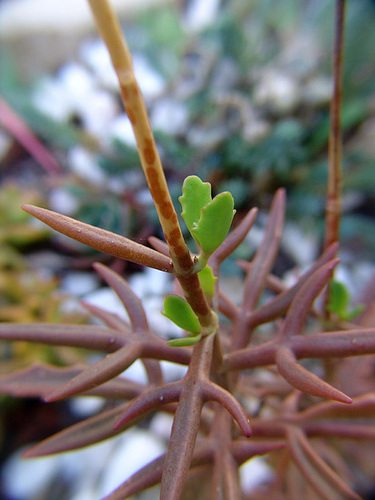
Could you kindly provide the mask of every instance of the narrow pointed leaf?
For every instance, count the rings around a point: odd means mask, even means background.
[[[61,388],[47,395],[44,399],[49,402],[79,394],[85,391],[92,389],[118,375],[132,364],[139,356],[141,352],[141,347],[137,343],[124,347],[113,353],[108,355],[100,361],[89,367],[71,380]]]
[[[103,229],[95,227],[49,210],[29,205],[23,205],[23,209],[43,222],[53,229],[95,249],[102,252],[134,263],[168,272],[172,272],[173,268],[171,259],[154,250],[137,243],[127,238]]]
[[[375,392],[370,392],[353,398],[353,404],[343,406],[337,402],[329,401],[321,402],[300,412],[297,416],[304,422],[313,421],[315,422],[321,419],[351,419],[349,420],[364,418],[370,418],[375,417]]]
[[[202,388],[203,395],[206,401],[213,400],[223,405],[232,416],[244,434],[248,437],[252,434],[250,422],[245,411],[239,402],[232,394],[216,384],[212,382],[204,382]]]
[[[368,354],[375,354],[375,328],[369,328],[363,329],[343,331],[325,332],[307,336],[297,336],[292,339],[293,350],[297,358],[332,358],[363,355]]]
[[[276,194],[272,203],[267,224],[262,242],[252,262],[252,265],[246,278],[243,305],[244,310],[251,311],[255,309],[265,285],[267,276],[271,270],[274,263],[279,246],[284,218],[286,201],[285,198],[285,190],[279,189]]]
[[[254,456],[259,456],[264,455],[276,450],[282,449],[285,447],[285,443],[280,441],[273,441],[267,440],[263,441],[258,441],[251,439],[240,438],[231,442],[231,452],[233,456],[240,465]]]
[[[124,306],[129,316],[133,329],[140,333],[144,333],[148,331],[148,324],[145,311],[139,298],[137,297],[128,284],[120,275],[104,265],[96,262],[93,266],[96,271],[117,294]]]
[[[161,480],[165,457],[165,455],[162,455],[151,462],[138,471],[103,499],[104,500],[124,500],[140,493],[149,488],[158,484]]]
[[[254,311],[251,317],[251,325],[258,325],[272,320],[286,313],[293,299],[297,294],[301,288],[312,275],[325,264],[333,259],[337,252],[338,244],[332,244],[308,270],[301,276],[296,284],[290,288],[278,294],[274,299],[259,307]]]
[[[99,442],[112,437],[126,430],[127,426],[125,426],[119,430],[114,430],[114,423],[125,405],[121,405],[84,420],[50,437],[25,451],[22,457],[29,458],[40,457],[63,452],[79,449]],[[134,425],[134,422],[128,426]]]
[[[243,242],[246,236],[249,232],[255,221],[256,216],[258,211],[256,208],[252,208],[247,214],[237,227],[228,235],[222,243],[215,251],[211,257],[211,261],[216,272],[218,267],[229,255],[233,253],[236,248]]]
[[[199,430],[200,418],[203,404],[203,400],[200,388],[196,385],[190,387],[180,399],[174,419],[171,436],[166,454],[161,485],[161,492],[160,497],[164,500],[173,500],[180,497],[190,466],[194,451],[194,447]]]
[[[107,326],[116,330],[120,332],[128,338],[133,334],[129,325],[124,319],[119,317],[117,314],[108,311],[83,300],[79,302],[82,306],[92,314],[104,322]]]
[[[102,500],[123,500],[139,493],[159,483],[161,479],[165,460],[165,453],[151,462],[135,473],[115,490]],[[208,440],[197,441],[191,464],[191,468],[197,467],[211,462],[213,458],[213,448]]]
[[[340,500],[343,498],[353,500],[361,500],[361,497],[354,492],[319,456],[312,448],[302,430],[288,425],[287,430],[287,443],[289,451],[295,463],[305,478],[319,495],[326,500]]]
[[[296,295],[292,302],[285,320],[284,322],[282,331],[280,335],[282,337],[289,337],[301,334],[305,323],[315,300],[321,292],[328,282],[332,274],[334,267],[338,264],[338,259],[334,259],[321,267],[309,278]]]
[[[47,365],[37,363],[25,369],[21,370],[5,375],[0,378],[0,392],[9,394],[13,396],[22,397],[41,397],[47,393],[62,386],[72,378],[80,373],[85,369],[84,365],[77,365],[69,367],[59,368]]]
[[[83,372],[86,367],[83,365],[77,365],[70,367],[56,367],[45,364],[36,363],[25,369],[0,377],[0,392],[8,394],[17,397],[42,397],[64,385],[69,382],[69,380]],[[118,377],[82,394],[83,395],[98,396],[116,400],[118,399],[122,400],[133,398],[139,396],[144,389],[142,385],[122,377]]]
[[[127,404],[122,412],[118,417],[114,425],[115,429],[116,429],[129,422],[133,419],[149,412],[162,405],[178,401],[181,389],[181,382],[174,382],[169,384],[149,390]]]
[[[95,263],[93,266],[96,270],[116,293],[124,305],[124,306],[128,313],[132,326],[134,332],[133,336],[137,335],[138,338],[146,338],[151,336],[148,325],[146,314],[139,298],[137,297],[128,284],[120,275],[107,267],[99,263]],[[144,359],[142,362],[146,370],[150,382],[155,383],[161,383],[163,378],[160,365],[156,360]]]
[[[113,329],[105,327],[93,325],[72,325],[40,323],[22,324],[16,324],[0,323],[0,339],[9,340],[13,341],[17,340],[41,343],[49,345],[57,345],[83,348],[108,352],[113,352],[124,345],[124,339],[119,332]]]
[[[276,357],[276,362],[279,373],[295,388],[314,396],[330,399],[349,404],[352,403],[352,399],[337,389],[333,387],[308,370],[298,363],[294,354],[287,346],[282,346],[277,350]]]
[[[202,381],[208,377],[211,364],[215,335],[207,335],[194,348],[192,357],[188,371],[183,380],[180,398],[174,418],[171,435],[168,446],[161,485],[161,493],[160,497],[164,500],[173,500],[180,497],[193,457],[195,444],[200,427],[202,410],[204,399],[202,391]]]

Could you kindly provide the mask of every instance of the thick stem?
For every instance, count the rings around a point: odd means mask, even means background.
[[[194,448],[199,428],[200,419],[204,398],[201,387],[201,380],[207,378],[210,368],[212,357],[213,344],[214,336],[208,336],[195,346],[188,372],[184,380],[179,402],[174,419],[169,445],[165,460],[161,486],[161,491],[160,498],[163,500],[176,500],[180,497],[190,465],[193,456]]]

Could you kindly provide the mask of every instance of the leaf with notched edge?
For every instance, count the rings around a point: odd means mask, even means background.
[[[220,193],[211,200],[211,187],[209,183],[204,183],[196,176],[190,176],[185,179],[183,186],[183,194],[179,199],[183,209],[182,215],[191,234],[204,254],[210,255],[216,250],[226,237],[232,222],[234,214],[234,201],[232,195],[228,192]]]

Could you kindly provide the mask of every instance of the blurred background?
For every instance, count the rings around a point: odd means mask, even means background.
[[[288,194],[287,222],[280,256],[274,273],[285,278],[297,266],[304,269],[317,257],[322,245],[326,189],[334,7],[333,0],[111,0],[121,20],[133,58],[135,70],[146,101],[170,189],[177,208],[183,178],[193,173],[212,184],[214,193],[231,190],[237,211],[236,224],[253,205],[260,208],[257,225],[233,258],[250,258],[264,227],[266,212],[276,188],[284,186]],[[117,82],[104,45],[98,37],[86,0],[1,0],[0,11],[0,321],[90,322],[90,318],[79,305],[80,299],[104,302],[103,285],[90,269],[93,262],[100,260],[130,278],[134,290],[142,297],[162,336],[171,334],[160,316],[161,298],[170,285],[158,275],[145,275],[140,267],[107,257],[47,229],[19,209],[23,203],[33,203],[127,236],[145,244],[150,235],[162,236],[142,173],[129,120],[122,108]],[[344,134],[342,243],[340,277],[356,301],[361,300],[360,291],[374,272],[375,228],[375,3],[369,0],[347,0],[347,10],[342,121]],[[97,407],[80,409],[64,403],[44,406],[34,400],[18,401],[1,395],[0,420],[1,462],[4,466],[2,499],[15,500],[94,498],[71,487],[72,480],[62,480],[59,490],[55,478],[62,465],[50,465],[50,475],[23,469],[12,453],[78,420]],[[33,346],[22,343],[11,345],[4,342],[0,345],[1,374],[29,365],[32,361],[48,361],[63,367],[82,360],[87,354],[78,350]],[[234,272],[230,262],[223,268],[225,282],[235,300],[241,287],[241,271]],[[12,491],[5,476],[12,478],[10,482],[27,484],[23,491]],[[109,295],[106,299],[113,309],[114,298]],[[25,478],[38,484],[34,489]],[[58,489],[53,497],[50,485]]]

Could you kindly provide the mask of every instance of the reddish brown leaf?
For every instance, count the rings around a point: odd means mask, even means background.
[[[276,358],[276,362],[279,373],[294,387],[302,391],[315,396],[334,400],[349,404],[352,403],[352,399],[337,389],[336,389],[321,379],[316,375],[310,372],[296,361],[297,360],[292,350],[285,346],[281,346],[277,351]]]

